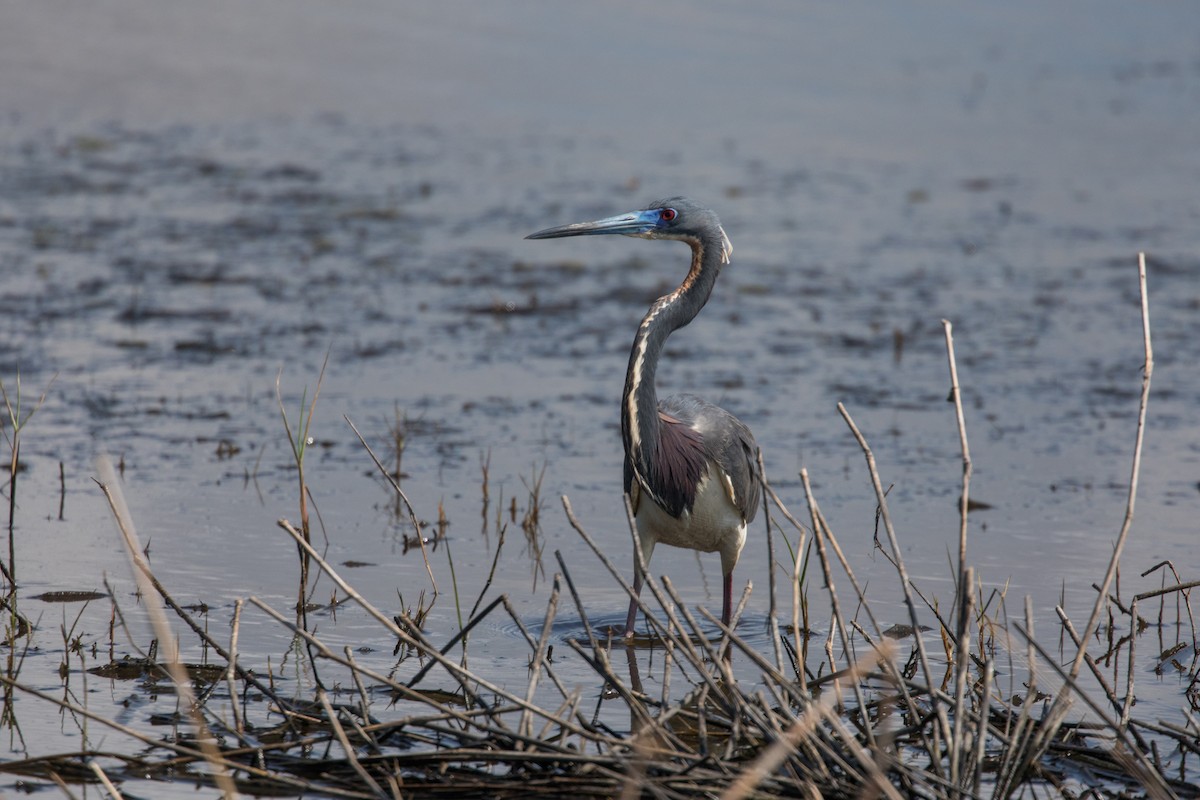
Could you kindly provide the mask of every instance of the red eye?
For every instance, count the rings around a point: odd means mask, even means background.
[[[675,220],[678,214],[676,210],[672,208],[663,208],[660,213],[661,219],[667,222]]]

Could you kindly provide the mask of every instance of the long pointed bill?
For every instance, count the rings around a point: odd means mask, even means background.
[[[640,236],[656,228],[660,220],[660,210],[652,210],[636,211],[591,222],[576,223],[550,228],[528,235],[525,239],[543,239],[585,235],[620,234],[634,236]]]

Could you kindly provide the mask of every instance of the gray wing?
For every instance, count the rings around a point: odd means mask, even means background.
[[[700,434],[705,456],[716,463],[729,477],[735,506],[740,510],[745,522],[754,520],[760,502],[761,486],[757,465],[757,445],[749,428],[734,415],[722,408],[693,395],[681,394],[663,399],[659,404],[660,411],[683,422]]]

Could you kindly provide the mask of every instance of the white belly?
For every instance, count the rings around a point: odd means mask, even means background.
[[[643,494],[637,505],[636,519],[644,557],[648,563],[657,543],[721,554],[723,573],[731,572],[738,559],[746,539],[746,526],[739,510],[734,506],[730,490],[722,480],[710,480],[715,471],[710,463],[698,486],[692,511],[683,513],[679,519],[672,517],[648,497]]]

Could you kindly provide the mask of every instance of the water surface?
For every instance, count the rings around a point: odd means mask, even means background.
[[[670,340],[659,390],[696,392],[728,406],[755,429],[774,483],[794,511],[805,514],[797,472],[806,467],[824,511],[885,622],[906,621],[891,567],[872,552],[875,504],[861,454],[834,407],[842,401],[874,447],[910,572],[928,594],[949,602],[961,464],[940,320],[953,321],[974,469],[973,495],[992,506],[971,516],[969,553],[986,587],[1006,587],[1013,610],[1030,594],[1041,631],[1056,638],[1055,603],[1085,618],[1125,510],[1143,360],[1135,254],[1148,251],[1156,364],[1135,525],[1122,568],[1123,594],[1160,585],[1139,572],[1168,559],[1185,581],[1197,577],[1198,341],[1200,50],[1191,8],[1080,4],[989,7],[682,4],[561,6],[527,3],[427,7],[205,4],[163,10],[130,0],[85,7],[56,2],[8,6],[0,33],[0,327],[0,377],[28,403],[57,375],[23,439],[15,550],[22,596],[110,584],[136,619],[132,582],[93,474],[98,451],[124,462],[123,485],[157,575],[181,601],[207,603],[213,629],[227,625],[234,599],[255,594],[284,609],[295,599],[296,553],[274,521],[298,515],[296,479],[274,392],[277,376],[293,422],[325,366],[306,471],[333,561],[376,604],[394,610],[432,588],[404,517],[342,416],[349,416],[386,461],[397,420],[404,433],[403,486],[423,521],[449,520],[447,539],[430,555],[442,594],[426,622],[432,639],[448,639],[459,621],[450,586],[473,603],[508,525],[492,593],[506,592],[529,622],[540,622],[560,550],[592,614],[620,618],[623,596],[567,524],[557,498],[568,495],[581,521],[627,574],[632,564],[620,501],[619,397],[631,335],[647,304],[682,278],[688,256],[679,245],[623,240],[523,241],[533,229],[637,208],[653,198],[684,193],[718,210],[735,252],[701,318]],[[655,560],[693,601],[720,605],[717,560],[662,549]],[[24,602],[43,653],[22,676],[55,687],[60,620],[69,627],[77,609]],[[523,646],[503,624],[473,637],[474,665],[525,686]],[[347,607],[319,623],[332,642],[370,647],[386,672],[393,644],[363,614]],[[754,584],[747,627],[766,617],[767,552],[758,526],[736,577]],[[241,648],[261,659],[287,651],[287,632],[249,615]],[[1175,713],[1184,685],[1145,675],[1138,711]],[[29,751],[63,750],[62,727],[23,717]],[[87,640],[106,640],[109,607],[93,604],[77,627]],[[120,703],[127,688],[90,681],[93,710]],[[537,543],[520,530],[542,471]],[[814,625],[828,633],[828,608],[817,607]]]

